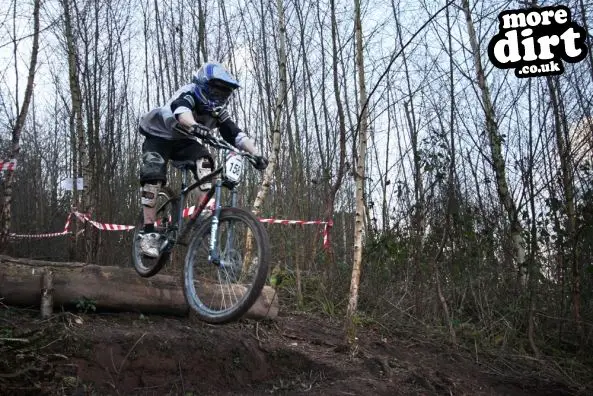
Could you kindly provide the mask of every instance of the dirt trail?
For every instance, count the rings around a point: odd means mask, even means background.
[[[6,337],[28,339],[35,348],[20,357],[5,355],[4,367],[0,365],[0,394],[121,395],[247,395],[284,394],[333,395],[565,395],[576,394],[567,385],[548,381],[535,371],[526,376],[511,370],[497,372],[496,366],[476,363],[475,357],[455,352],[446,347],[383,334],[377,329],[364,329],[359,334],[360,347],[355,354],[340,347],[341,324],[328,319],[302,315],[286,315],[271,323],[242,322],[224,326],[212,326],[193,320],[131,314],[63,315],[42,324],[34,312],[27,314],[4,309],[0,316],[0,325]],[[44,369],[18,373],[24,364],[23,359],[27,355]]]

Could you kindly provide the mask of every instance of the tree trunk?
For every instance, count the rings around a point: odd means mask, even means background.
[[[298,309],[303,309],[303,304],[302,279],[301,273],[302,263],[302,258],[304,255],[304,249],[297,246],[295,254],[295,267],[296,283],[297,305]]]
[[[339,123],[339,161],[336,178],[330,190],[326,205],[325,214],[326,221],[332,221],[334,213],[335,198],[341,186],[345,167],[346,143],[346,131],[344,111],[340,94],[340,88],[338,80],[338,54],[337,35],[338,35],[335,11],[335,0],[331,0],[332,43],[332,55],[333,85]],[[329,252],[330,263],[329,268],[329,279],[333,278],[335,271],[335,258],[333,248],[330,247]],[[331,170],[331,163],[329,167]]]
[[[72,116],[74,120],[76,139],[76,163],[73,164],[73,205],[80,211],[84,212],[89,202],[88,192],[88,188],[91,184],[88,175],[88,163],[82,112],[82,97],[78,72],[77,59],[77,54],[72,26],[72,21],[70,9],[70,0],[62,0],[62,5],[64,10],[65,36],[67,47],[68,69],[70,90],[72,106]],[[84,183],[82,194],[79,194],[77,190],[77,178],[82,176]],[[78,228],[77,228],[75,244],[75,249],[79,247],[78,240]],[[87,186],[86,190],[84,186]]]
[[[40,309],[42,318],[46,318],[50,317],[53,312],[53,273],[51,269],[47,268],[43,271],[42,280],[41,296]]]
[[[452,40],[449,10],[447,6],[446,14],[448,37],[449,67],[449,80],[450,96],[451,100],[450,105],[450,119],[449,126],[450,132],[451,158],[449,168],[447,195],[447,206],[445,224],[443,235],[443,241],[439,254],[442,254],[446,242],[450,237],[450,230],[454,223],[454,210],[456,197],[455,158],[455,138],[454,134],[455,128],[455,94],[453,80],[453,57]],[[438,259],[434,261],[433,271],[435,278],[437,293],[449,331],[452,343],[457,344],[456,334],[449,308],[442,286],[440,278],[439,263]]]
[[[253,212],[257,217],[261,212],[261,208],[269,190],[270,186],[278,160],[278,155],[280,148],[280,127],[283,107],[287,94],[287,76],[286,63],[287,65],[285,46],[285,18],[284,13],[283,0],[277,0],[277,6],[279,25],[279,90],[276,102],[273,125],[272,126],[272,152],[269,160],[269,164],[265,171],[262,182],[253,205]]]
[[[197,67],[208,60],[208,55],[207,51],[206,38],[205,28],[206,20],[206,14],[205,5],[202,4],[202,0],[198,0],[198,63]],[[202,53],[202,62],[199,61],[200,49]]]
[[[51,270],[53,277],[53,306],[58,308],[62,305],[72,307],[83,300],[99,309],[122,311],[178,315],[187,315],[189,311],[179,278],[165,275],[156,275],[148,279],[138,276],[133,269],[113,266],[102,266],[74,262],[68,263],[51,262],[12,258],[0,255],[0,297],[5,304],[23,306],[40,306],[42,291],[41,284],[44,273]],[[266,285],[259,298],[244,317],[259,319],[276,317],[278,313],[278,299],[273,288]],[[220,290],[220,285],[201,284],[203,293],[216,297]],[[233,285],[235,289],[243,286]]]
[[[506,168],[502,151],[502,138],[498,128],[494,106],[493,106],[489,89],[482,64],[478,42],[470,11],[469,0],[462,0],[462,6],[465,13],[470,43],[473,54],[479,88],[481,92],[483,108],[484,108],[486,120],[486,131],[489,141],[491,152],[491,161],[496,180],[498,196],[502,203],[507,215],[510,225],[510,234],[514,249],[514,258],[518,270],[521,283],[524,287],[526,285],[527,273],[525,266],[526,257],[525,250],[525,242],[523,234],[523,227],[520,222],[518,215],[518,210],[509,190],[506,175]]]
[[[359,129],[358,138],[358,149],[356,166],[354,174],[356,193],[355,192],[356,204],[353,262],[350,290],[345,323],[345,331],[346,343],[351,344],[356,340],[356,327],[354,321],[354,317],[356,313],[359,291],[359,287],[362,263],[364,209],[365,211],[364,194],[365,166],[367,139],[367,106],[363,106],[367,98],[366,91],[361,21],[360,0],[355,0],[355,17],[356,55],[356,61],[358,76],[359,92],[359,107],[363,107],[358,124]]]
[[[562,183],[564,199],[564,212],[566,215],[564,230],[565,229],[564,260],[570,263],[572,276],[572,299],[573,311],[577,333],[582,347],[585,340],[585,334],[582,321],[580,304],[581,294],[579,263],[577,252],[576,217],[574,190],[574,177],[573,162],[571,156],[571,141],[565,137],[562,119],[567,116],[560,110],[560,103],[558,83],[550,75],[546,78],[551,100],[554,116],[554,130],[560,162],[561,179]]]
[[[40,7],[40,0],[35,0],[33,12],[34,28],[33,41],[25,94],[23,104],[18,113],[17,119],[12,129],[12,139],[9,160],[13,160],[17,158],[20,150],[20,135],[25,123],[34,88],[34,80],[36,69],[39,46],[39,30],[40,23],[39,19]],[[2,210],[0,237],[0,250],[6,250],[11,223],[11,214],[12,188],[14,181],[14,171],[8,170],[6,174],[6,179],[4,189],[4,202]],[[17,110],[19,106],[17,98]],[[17,64],[19,60],[15,58]]]
[[[529,192],[528,199],[531,218],[530,223],[530,227],[528,267],[529,278],[528,282],[529,290],[529,305],[527,317],[528,327],[528,339],[532,350],[536,358],[540,358],[541,354],[537,345],[535,337],[535,317],[537,278],[536,276],[539,272],[539,266],[536,257],[538,250],[537,231],[536,192],[534,179],[535,157],[533,125],[532,90],[532,84],[529,80],[528,91],[528,111],[529,117],[528,140],[529,152],[525,181],[526,187]]]

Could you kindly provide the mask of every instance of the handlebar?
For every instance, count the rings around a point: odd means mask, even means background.
[[[200,131],[195,130],[197,129],[188,130],[178,126],[176,129],[179,132],[186,135],[200,139],[204,143],[215,148],[222,149],[226,149],[232,151],[237,154],[247,158],[249,162],[254,166],[257,162],[256,157],[248,152],[240,150],[235,147],[226,141],[222,139],[218,138],[210,133],[208,129],[199,127]]]

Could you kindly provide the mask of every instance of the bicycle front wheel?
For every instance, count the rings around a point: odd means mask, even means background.
[[[215,243],[219,262],[213,263],[209,258],[212,233],[211,233],[214,217],[209,217],[198,229],[191,240],[185,261],[184,276],[184,291],[187,302],[200,319],[208,323],[221,324],[236,320],[246,313],[260,295],[266,280],[270,257],[268,233],[253,214],[242,209],[230,207],[221,209]]]

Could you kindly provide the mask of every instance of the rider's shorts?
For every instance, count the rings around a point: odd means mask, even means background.
[[[140,171],[140,180],[141,186],[148,182],[153,182],[161,181],[164,186],[167,182],[167,164],[169,160],[187,162],[191,167],[192,172],[196,178],[196,161],[201,158],[206,157],[210,158],[213,164],[214,161],[208,150],[204,146],[192,139],[170,140],[157,137],[145,134],[145,140],[142,146],[142,157]]]

